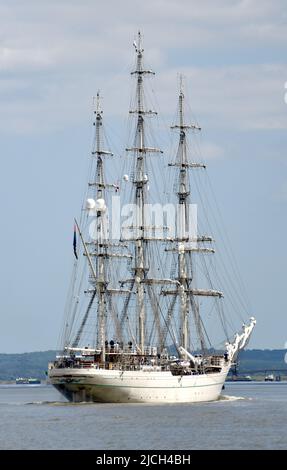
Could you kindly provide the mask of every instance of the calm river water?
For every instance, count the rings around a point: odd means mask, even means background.
[[[0,449],[102,449],[106,450],[167,449],[181,450],[206,449],[287,449],[287,382],[269,383],[251,383],[227,383],[222,399],[217,402],[202,404],[167,405],[129,404],[70,404],[50,385],[33,386],[9,385],[0,385]]]

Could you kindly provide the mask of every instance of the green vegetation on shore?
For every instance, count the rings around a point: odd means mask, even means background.
[[[286,349],[274,350],[264,350],[254,349],[252,350],[246,350],[241,352],[239,358],[239,369],[240,373],[244,373],[247,371],[265,370],[268,371],[284,369],[287,374],[287,364],[285,360]]]
[[[48,351],[34,352],[19,354],[0,354],[0,381],[13,381],[17,377],[33,377],[45,380],[48,363],[55,359],[56,351]],[[282,370],[281,375],[287,377],[287,365],[285,359],[286,350],[282,349],[278,350],[263,350],[255,349],[243,351],[240,355],[238,373],[242,375],[246,374],[259,377],[264,377],[264,372],[269,373],[273,371]]]
[[[254,380],[263,380],[268,375],[272,374],[276,377],[279,376],[283,380],[287,380],[287,364],[285,361],[286,350],[281,349],[279,350],[263,350],[255,349],[253,350],[245,350],[240,353],[237,368],[237,374],[242,377],[248,375]],[[231,376],[235,369],[232,369],[229,375]]]
[[[18,377],[30,377],[42,379],[42,380],[46,378],[45,372],[47,371],[48,363],[49,362],[55,359],[56,351],[49,350],[51,351],[32,352],[20,354],[0,354],[0,381],[9,381],[14,380]]]

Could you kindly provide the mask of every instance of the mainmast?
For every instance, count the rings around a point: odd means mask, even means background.
[[[146,154],[149,152],[157,152],[160,150],[146,146],[145,137],[145,125],[144,116],[148,114],[157,114],[153,111],[144,109],[144,86],[143,82],[144,76],[149,74],[154,75],[153,71],[143,69],[143,52],[141,34],[139,31],[137,42],[133,41],[137,57],[136,68],[131,74],[136,76],[137,81],[136,92],[136,108],[131,110],[129,114],[135,114],[137,118],[135,139],[134,142],[134,147],[125,149],[134,153],[136,159],[134,184],[135,188],[135,200],[137,208],[136,229],[136,236],[134,240],[135,246],[135,262],[134,271],[137,299],[138,320],[139,334],[139,348],[142,354],[144,354],[145,336],[145,319],[146,315],[144,297],[144,279],[147,272],[145,250],[145,225],[144,208],[146,200],[146,186],[148,178],[145,172],[146,162]]]
[[[137,289],[137,297],[139,316],[139,344],[142,355],[144,354],[145,334],[145,316],[144,293],[144,286],[142,282],[145,274],[145,264],[144,241],[143,237],[144,215],[145,188],[144,175],[145,160],[144,145],[144,129],[143,106],[143,77],[142,58],[143,50],[141,47],[141,36],[139,31],[138,36],[138,44],[136,48],[137,58],[137,70],[134,72],[137,76],[137,107],[136,150],[137,154],[136,169],[136,175],[134,183],[136,187],[136,203],[138,207],[136,224],[139,230],[138,234],[139,238],[135,245],[135,278]]]

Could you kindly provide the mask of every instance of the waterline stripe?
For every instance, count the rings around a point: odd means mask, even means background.
[[[150,389],[181,389],[196,388],[203,387],[218,386],[223,385],[225,381],[221,383],[207,384],[202,385],[180,386],[180,385],[171,387],[167,386],[158,387],[154,386],[133,386],[123,385],[101,384],[90,383],[68,382],[60,382],[52,384],[53,385],[71,385],[88,386],[101,387],[106,388],[104,387],[123,388],[129,388]]]

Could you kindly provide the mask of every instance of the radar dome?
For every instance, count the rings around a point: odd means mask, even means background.
[[[86,208],[87,210],[91,210],[95,208],[96,204],[95,200],[91,198],[89,199],[87,199],[86,204]]]
[[[106,208],[105,200],[101,198],[97,199],[95,203],[95,207],[96,211],[103,212],[107,209]]]

